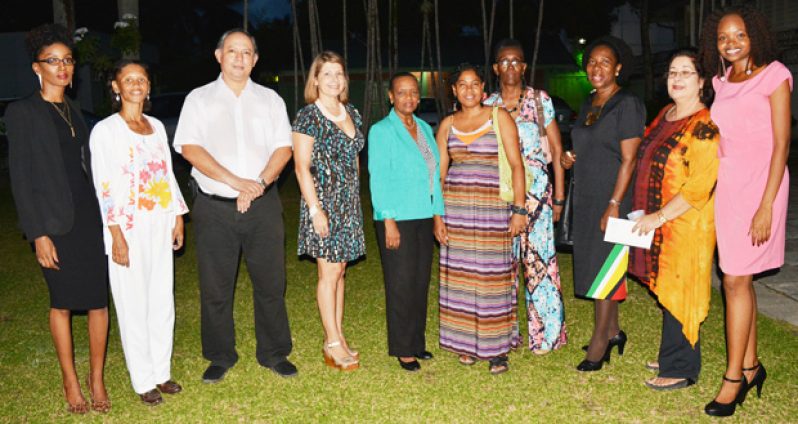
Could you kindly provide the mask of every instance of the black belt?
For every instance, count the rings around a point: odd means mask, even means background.
[[[206,193],[200,189],[198,192],[199,194],[204,196],[212,200],[227,202],[237,202],[237,198],[233,198],[221,196],[213,194]]]

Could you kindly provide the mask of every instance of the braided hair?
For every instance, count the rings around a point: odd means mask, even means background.
[[[718,9],[705,19],[702,31],[702,37],[700,41],[699,58],[704,70],[708,72],[715,72],[715,75],[722,75],[723,71],[719,55],[717,43],[717,33],[720,21],[725,17],[731,15],[740,16],[744,23],[751,46],[750,58],[755,66],[764,66],[777,59],[779,53],[767,19],[761,12],[747,5],[734,6]]]

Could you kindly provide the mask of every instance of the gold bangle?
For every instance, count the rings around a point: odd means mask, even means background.
[[[612,198],[609,201],[609,203],[615,206],[620,206],[621,202]]]

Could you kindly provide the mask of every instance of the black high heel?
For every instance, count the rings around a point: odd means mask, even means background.
[[[604,363],[610,363],[610,358],[612,346],[608,345],[603,356],[600,360],[595,362],[590,360],[586,359],[579,363],[576,368],[578,371],[587,372],[597,371],[602,369]]]
[[[624,351],[626,343],[629,339],[623,330],[620,330],[617,335],[609,339],[608,343],[608,347],[618,346],[618,352],[619,356],[623,356]],[[583,351],[587,351],[589,346],[590,345],[585,345],[581,347]]]
[[[761,398],[761,393],[764,382],[767,377],[767,373],[765,368],[762,364],[758,362],[757,365],[749,368],[743,368],[743,371],[749,371],[758,370],[754,376],[745,388],[746,395],[755,385],[757,388],[757,398]]]
[[[742,375],[740,379],[729,379],[724,374],[723,379],[724,380],[731,383],[740,383],[741,385],[736,397],[731,403],[721,403],[714,400],[709,403],[705,406],[705,413],[711,416],[723,417],[732,416],[735,412],[736,406],[739,404],[741,408],[746,396],[748,384],[744,375]]]

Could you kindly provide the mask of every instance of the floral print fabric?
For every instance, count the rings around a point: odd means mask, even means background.
[[[546,92],[527,87],[522,98],[520,111],[515,120],[518,129],[521,152],[528,170],[534,176],[532,185],[526,196],[525,208],[529,211],[526,231],[521,236],[521,256],[524,267],[525,292],[529,337],[529,349],[539,351],[546,351],[559,348],[567,341],[561,285],[554,241],[552,199],[552,185],[549,178],[546,156],[542,147],[537,119],[538,113],[534,96],[540,95],[545,127],[554,119],[555,113],[551,99]],[[502,104],[501,94],[497,92],[488,97],[484,103],[490,106]],[[519,264],[513,263],[516,270]]]

